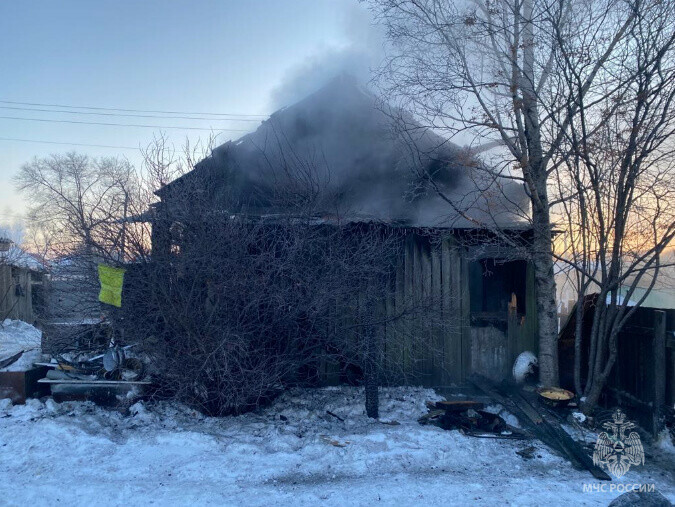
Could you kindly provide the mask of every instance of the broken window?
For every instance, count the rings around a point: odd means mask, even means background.
[[[527,262],[523,260],[509,261],[497,259],[483,259],[469,263],[470,300],[471,314],[499,314],[506,318],[508,311],[508,306],[514,293],[516,297],[519,314],[526,314]]]

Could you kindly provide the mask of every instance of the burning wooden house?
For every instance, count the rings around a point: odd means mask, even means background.
[[[395,314],[398,304],[422,294],[433,295],[440,319],[431,329],[422,322],[407,322],[409,341],[404,347],[384,348],[388,360],[401,366],[395,382],[413,382],[435,387],[457,383],[475,371],[497,379],[509,377],[514,358],[524,350],[537,351],[534,271],[525,254],[532,230],[522,218],[526,213],[525,197],[519,185],[499,181],[499,187],[481,185],[473,154],[418,126],[407,116],[378,106],[374,97],[343,76],[297,104],[276,112],[254,132],[217,148],[190,172],[156,192],[161,200],[154,209],[153,232],[153,257],[172,256],[189,247],[189,224],[183,220],[184,210],[199,207],[202,219],[243,216],[273,222],[301,207],[309,220],[298,221],[299,226],[317,227],[370,225],[398,234],[404,245],[391,274],[392,293],[377,309],[383,316]],[[416,336],[428,338],[434,346],[411,361]],[[402,132],[392,129],[391,114],[395,114],[408,126]],[[323,373],[327,381],[336,380],[329,365]],[[452,195],[452,207],[442,195]],[[430,175],[438,187],[429,188]]]

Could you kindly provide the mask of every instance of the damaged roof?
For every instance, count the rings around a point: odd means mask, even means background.
[[[521,186],[508,180],[483,184],[476,157],[468,150],[457,146],[416,122],[408,115],[381,103],[351,77],[342,75],[299,102],[274,113],[253,132],[216,148],[190,172],[156,192],[169,207],[173,198],[188,194],[208,195],[214,207],[237,213],[264,215],[291,213],[293,208],[311,206],[317,216],[343,216],[355,221],[368,220],[422,227],[479,228],[494,225],[509,228],[527,228],[527,198]],[[429,183],[430,175],[440,191],[451,200],[452,206]]]

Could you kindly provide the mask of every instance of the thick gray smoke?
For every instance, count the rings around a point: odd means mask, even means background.
[[[422,127],[406,114],[390,110],[368,91],[372,69],[379,65],[383,56],[384,34],[372,21],[370,14],[362,5],[351,5],[344,12],[345,46],[319,52],[292,69],[271,97],[272,107],[278,110],[253,133],[220,147],[201,165],[214,175],[214,186],[229,209],[235,207],[263,214],[288,211],[289,204],[303,206],[309,203],[318,214],[401,222],[421,226],[470,226],[517,222],[527,208],[526,199],[521,187],[510,182],[485,182],[483,171],[475,170],[478,162],[473,155]]]
[[[375,24],[369,11],[362,4],[352,3],[345,3],[341,11],[341,23],[343,35],[346,42],[343,46],[323,49],[318,51],[289,70],[279,86],[271,92],[271,110],[277,110],[300,101],[327,84],[340,74],[348,74],[354,77],[359,85],[366,87],[372,77],[371,70],[378,67],[384,56],[383,50],[384,36],[382,27]]]
[[[468,217],[489,224],[494,215],[501,223],[514,222],[517,217],[505,212],[513,207],[503,195],[520,204],[524,197],[519,187],[505,182],[489,187],[477,179],[482,172],[476,170],[477,161],[466,151],[423,129],[408,117],[404,136],[392,126],[396,123],[377,100],[351,76],[342,74],[321,89],[295,104],[276,112],[253,133],[219,147],[202,165],[212,168],[224,196],[236,196],[237,204],[253,212],[265,214],[288,211],[283,207],[291,204],[304,205],[310,202],[317,214],[400,222],[420,226],[475,226]],[[438,190],[451,199],[450,204],[438,194]],[[430,175],[437,188],[430,185]]]

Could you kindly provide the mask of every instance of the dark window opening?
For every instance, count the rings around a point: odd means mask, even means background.
[[[508,306],[514,293],[516,297],[518,314],[526,314],[527,262],[523,260],[513,261],[504,261],[497,259],[484,259],[471,262],[469,266],[470,296],[470,306],[472,314],[499,314],[506,318],[508,311]]]

